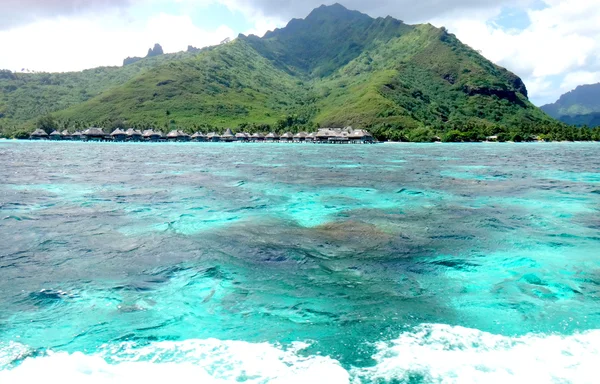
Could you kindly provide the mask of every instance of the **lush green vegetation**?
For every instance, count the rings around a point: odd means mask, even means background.
[[[446,31],[429,25],[410,26],[388,17],[375,19],[336,5],[316,9],[304,20],[292,20],[286,28],[268,33],[264,38],[242,36],[233,42],[194,53],[183,53],[145,58],[121,68],[100,68],[78,73],[56,74],[26,74],[0,73],[0,130],[7,136],[24,136],[35,127],[77,130],[93,125],[109,129],[120,127],[196,130],[222,130],[227,127],[243,129],[251,132],[312,130],[319,126],[352,126],[370,129],[380,140],[429,141],[481,141],[492,135],[502,140],[524,141],[539,137],[548,140],[598,140],[598,131],[587,128],[576,129],[552,119],[528,101],[526,88],[518,77],[490,62]]]
[[[80,72],[60,73],[15,73],[5,70],[0,70],[0,126],[7,127],[18,127],[27,122],[31,122],[40,116],[62,110],[89,100],[112,88],[116,87],[149,70],[166,62],[181,60],[195,55],[188,53],[178,53],[147,58],[136,63],[125,67],[100,67]]]

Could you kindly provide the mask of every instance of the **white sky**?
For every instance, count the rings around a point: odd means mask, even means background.
[[[268,30],[283,26],[293,17],[304,17],[323,0],[55,0],[0,0],[0,57],[0,67],[17,71],[23,68],[39,71],[72,71],[104,65],[120,65],[126,56],[144,56],[149,48],[159,42],[167,53],[185,50],[189,44],[198,47],[216,44],[227,37],[235,37],[239,33],[253,33],[261,35]],[[445,26],[464,42],[481,51],[486,57],[516,73],[525,81],[532,101],[539,105],[556,100],[561,94],[581,84],[600,82],[600,0],[369,0],[345,0],[342,5],[376,16],[392,16],[410,23],[429,22],[437,26]]]

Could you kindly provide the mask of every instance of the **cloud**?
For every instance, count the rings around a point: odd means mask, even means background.
[[[101,18],[84,15],[76,17],[59,17],[15,28],[9,31],[0,31],[0,52],[9,52],[14,54],[0,56],[0,68],[8,68],[12,70],[20,70],[24,68],[39,71],[73,71],[105,65],[113,66],[122,64],[123,59],[129,56],[145,56],[148,49],[156,43],[161,43],[165,52],[174,52],[185,50],[189,44],[198,47],[217,44],[227,37],[233,37],[237,34],[228,26],[222,25],[213,30],[206,30],[196,27],[188,15],[173,15],[158,13],[144,20],[132,20],[118,11],[104,12]]]
[[[103,10],[118,7],[124,7],[130,5],[130,0],[1,0],[0,25],[0,30],[2,30],[51,17],[75,15],[83,12]]]

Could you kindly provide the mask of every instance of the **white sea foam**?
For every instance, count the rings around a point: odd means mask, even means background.
[[[418,326],[414,331],[405,333],[391,342],[382,342],[377,345],[378,353],[373,357],[378,364],[371,368],[353,369],[351,373],[355,383],[366,382],[391,382],[465,383],[597,383],[600,358],[600,329],[570,336],[546,335],[530,335],[519,337],[499,336],[473,329],[434,324]]]
[[[300,343],[284,348],[266,343],[250,343],[239,341],[223,341],[214,339],[177,342],[158,342],[143,346],[127,343],[105,347],[95,355],[56,353],[50,353],[46,356],[28,358],[16,368],[0,370],[0,384],[37,382],[66,384],[83,383],[101,384],[108,383],[169,383],[173,382],[224,383],[310,383],[409,383],[596,383],[600,353],[600,329],[570,336],[546,335],[530,335],[518,337],[499,336],[473,329],[432,324],[420,326],[392,341],[378,343],[373,366],[368,368],[352,368],[349,373],[334,359],[324,356],[304,356],[302,351],[307,345]],[[17,344],[4,344],[0,349],[0,369],[14,359],[26,356],[27,347]]]
[[[349,374],[334,360],[328,357],[320,356],[303,357],[298,352],[307,345],[295,344],[292,348],[284,349],[266,343],[256,344],[238,341],[190,340],[182,342],[161,342],[138,348],[131,344],[124,344],[108,348],[99,354],[87,355],[80,353],[51,353],[43,357],[29,358],[17,367],[11,370],[0,371],[0,384],[37,382],[69,384],[89,383],[93,384],[116,383],[218,383],[273,383],[277,384],[294,383],[349,383]]]

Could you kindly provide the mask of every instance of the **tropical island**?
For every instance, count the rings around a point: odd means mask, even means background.
[[[284,135],[317,132],[317,128],[350,126],[366,130],[378,141],[445,142],[470,142],[485,141],[492,137],[500,141],[580,141],[600,140],[600,129],[569,125],[550,116],[529,101],[527,89],[522,80],[510,71],[491,62],[443,28],[437,28],[429,24],[409,25],[392,17],[375,18],[337,5],[319,7],[304,19],[294,19],[284,28],[269,32],[263,37],[239,35],[237,39],[203,49],[190,48],[185,52],[166,55],[158,44],[143,58],[127,58],[122,67],[104,67],[69,73],[16,73],[0,70],[0,136],[11,138],[28,138],[36,128],[49,135],[55,131],[72,134],[93,127],[103,128],[108,135],[116,129],[165,132],[180,131],[190,136],[198,132],[222,134],[229,128],[236,132]]]

